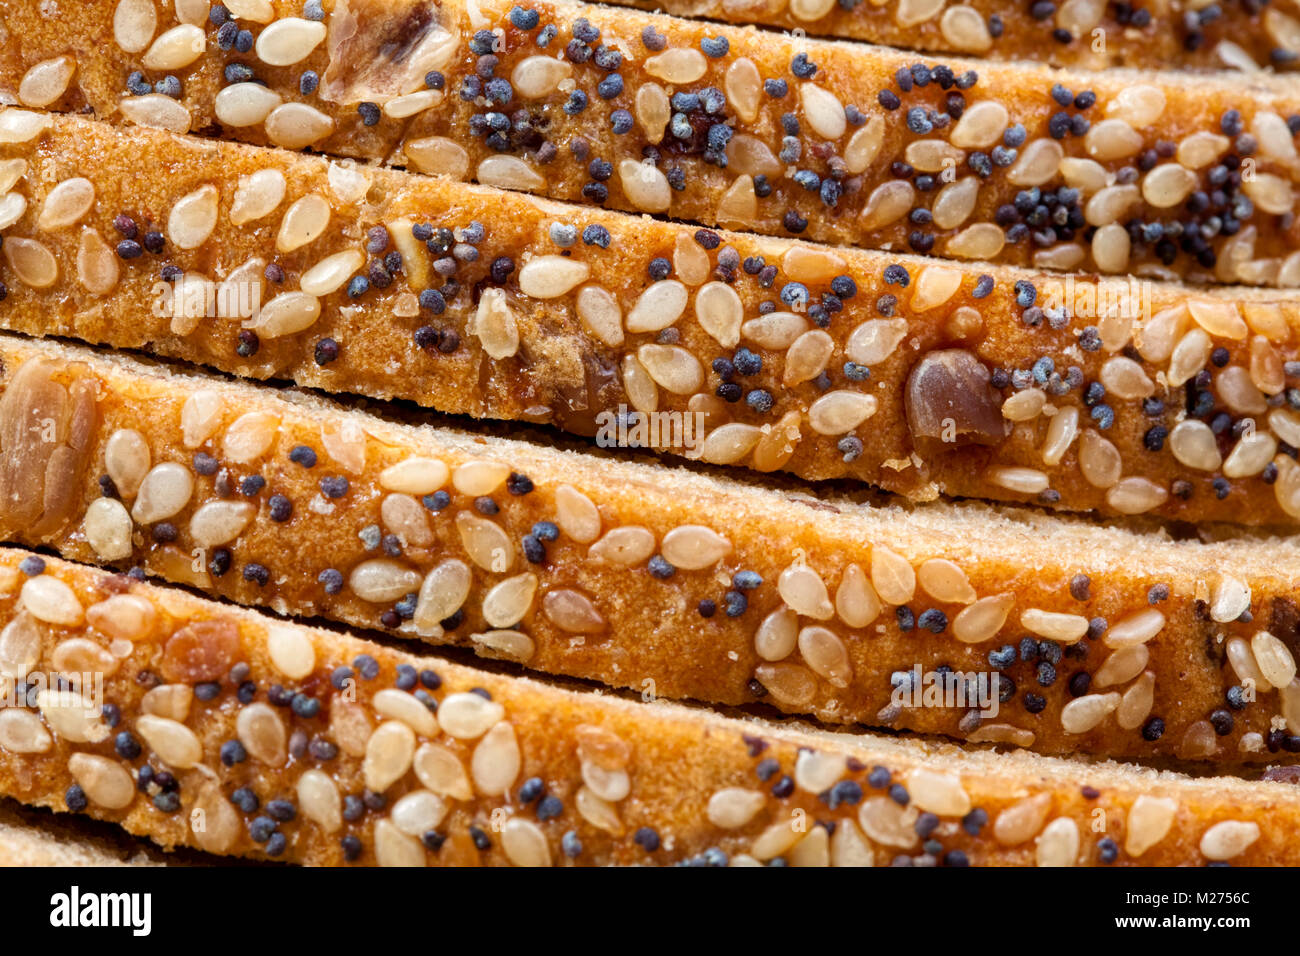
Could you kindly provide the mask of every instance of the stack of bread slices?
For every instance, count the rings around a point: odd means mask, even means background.
[[[1300,21],[1276,4],[1109,5],[1098,0],[670,0],[667,15],[563,0],[92,0],[0,1],[0,725],[0,862],[85,861],[241,858],[321,865],[1300,865],[1300,596],[1300,223],[1297,219]],[[32,806],[108,820],[84,832]]]

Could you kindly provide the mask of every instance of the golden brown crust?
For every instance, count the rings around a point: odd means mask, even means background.
[[[925,83],[895,78],[916,62],[913,54],[562,2],[530,6],[539,25],[519,28],[508,19],[514,0],[482,2],[335,3],[326,25],[301,20],[298,4],[277,0],[274,42],[261,43],[271,28],[240,21],[257,39],[249,53],[220,49],[216,25],[207,25],[199,58],[173,70],[188,115],[173,125],[263,143],[315,147],[570,200],[831,242],[1057,268],[1190,276],[1222,282],[1293,285],[1300,275],[1293,183],[1300,168],[1289,123],[1300,99],[1283,79],[1258,75],[1245,87],[1236,78],[1170,73],[1057,73],[1027,65],[957,61],[917,72]],[[29,95],[27,101],[69,110],[84,100],[103,117],[115,119],[127,80],[150,55],[125,52],[111,40],[110,2],[102,0],[85,13],[81,37],[39,20],[13,32],[26,44],[5,78],[15,88],[35,66],[65,77],[48,63],[76,47],[79,69],[58,99]],[[422,58],[370,70],[393,22],[415,30]],[[1056,196],[1066,186],[1062,216],[1012,208],[1019,192],[1038,187]],[[573,26],[583,17],[603,40],[571,45]],[[218,110],[217,95],[228,66],[241,86]],[[300,93],[300,75],[308,69],[320,74],[315,93]],[[1131,186],[1094,203],[1093,194],[1116,183]],[[559,32],[544,48],[536,43],[549,24]],[[421,84],[425,68],[441,77],[430,90]],[[264,60],[300,56],[292,65],[267,67]],[[145,70],[147,82],[165,80],[166,69]],[[672,106],[670,91],[688,97]]]
[[[575,209],[511,193],[394,172],[339,166],[323,159],[48,116],[51,127],[28,143],[0,146],[0,161],[23,172],[4,202],[25,204],[8,232],[0,327],[168,354],[250,377],[283,377],[323,390],[407,399],[448,412],[551,424],[616,445],[636,441],[714,463],[787,470],[807,479],[850,477],[922,500],[942,493],[1184,520],[1290,525],[1300,516],[1300,474],[1290,456],[1300,437],[1294,397],[1298,292],[1237,289],[1215,293],[1135,280],[1054,279],[1050,274],[821,247]],[[328,207],[330,217],[315,240],[285,251],[280,232],[310,200]],[[184,210],[209,193],[214,197],[200,243],[186,236]],[[257,183],[284,186],[246,222]],[[86,196],[70,224],[54,214],[79,188]],[[170,171],[165,178],[134,175],[143,154]],[[630,428],[615,428],[618,413],[631,411]],[[637,419],[663,427],[656,438]],[[561,275],[580,268],[586,281]]]
[[[1086,0],[1043,6],[1044,16],[1035,15],[1034,5],[993,0],[967,0],[950,4],[925,0],[794,0],[666,0],[613,0],[621,4],[683,16],[804,31],[813,36],[852,38],[900,48],[1045,62],[1058,66],[1103,69],[1108,67],[1230,69],[1251,73],[1260,68],[1293,69],[1299,51],[1300,25],[1277,5],[1178,3],[1131,7]]]
[[[12,706],[1,712],[0,790],[30,804],[78,808],[164,845],[191,846],[222,854],[314,864],[457,865],[594,865],[614,863],[736,865],[780,858],[794,865],[882,865],[902,855],[932,865],[1204,864],[1208,858],[1249,865],[1296,864],[1300,799],[1290,784],[1190,778],[1109,764],[1088,765],[1019,755],[986,756],[865,736],[833,735],[551,687],[400,652],[70,564],[8,549],[0,553],[0,649],[9,689],[19,661],[33,707]],[[922,811],[939,817],[923,848],[917,835]]]
[[[1290,543],[1257,541],[1199,544],[1057,520],[935,504],[912,512],[742,486],[679,471],[436,429],[411,429],[299,395],[152,369],[133,360],[5,338],[0,430],[29,437],[0,447],[37,494],[44,474],[26,464],[43,446],[29,398],[37,384],[57,393],[88,387],[97,397],[83,484],[65,498],[58,532],[45,537],[4,515],[0,533],[30,543],[50,544],[75,559],[141,567],[164,578],[289,615],[326,618],[408,637],[472,647],[476,653],[659,696],[734,704],[762,702],[839,723],[867,723],[1062,752],[1125,756],[1169,755],[1224,764],[1284,759],[1300,732],[1294,657],[1300,650],[1300,615],[1292,596],[1300,575],[1300,558]]]

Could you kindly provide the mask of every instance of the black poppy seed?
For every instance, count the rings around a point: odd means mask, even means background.
[[[244,762],[247,758],[247,752],[240,741],[232,739],[222,743],[220,750],[220,760],[225,766],[230,767]]]
[[[654,577],[661,580],[670,578],[675,574],[676,568],[660,555],[656,554],[650,558],[647,567],[650,574]]]
[[[924,611],[917,618],[917,626],[937,634],[942,633],[948,627],[948,617],[941,609],[932,608]]]
[[[260,475],[248,476],[241,480],[240,485],[240,493],[246,497],[254,497],[262,491],[266,484],[266,479]]]

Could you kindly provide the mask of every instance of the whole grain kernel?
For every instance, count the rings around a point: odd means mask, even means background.
[[[527,192],[538,192],[546,189],[547,180],[525,161],[513,156],[498,155],[488,157],[480,162],[476,170],[475,178],[484,185]]]
[[[897,221],[910,212],[915,202],[915,190],[911,183],[903,180],[890,180],[876,187],[869,196],[860,215],[859,226],[865,231],[880,229]]]
[[[174,769],[189,769],[202,761],[203,745],[191,729],[177,721],[152,715],[143,715],[136,720],[136,730],[162,761]]]
[[[1007,171],[1007,180],[1016,186],[1029,187],[1044,185],[1057,175],[1064,155],[1063,147],[1053,139],[1039,138],[1027,144],[1016,161]]]
[[[82,177],[74,177],[60,182],[47,196],[37,220],[37,228],[44,230],[54,230],[68,227],[80,221],[93,206],[95,198],[95,188],[89,180]]]
[[[863,569],[857,564],[850,564],[845,568],[835,595],[835,607],[836,613],[842,622],[852,628],[865,627],[878,617],[882,608],[879,596]]]
[[[1124,683],[1134,678],[1144,670],[1150,660],[1150,652],[1146,644],[1135,644],[1122,647],[1110,654],[1093,676],[1092,686],[1097,688],[1113,686]]]
[[[561,256],[549,255],[532,259],[520,269],[518,279],[521,292],[533,298],[548,299],[564,296],[590,278],[590,268],[586,263]]]
[[[1149,716],[1154,702],[1155,675],[1150,671],[1146,671],[1132,683],[1124,693],[1119,706],[1116,711],[1116,722],[1122,730],[1135,730],[1144,724]]]
[[[815,676],[806,668],[796,664],[777,662],[759,665],[755,670],[755,678],[779,705],[793,708],[810,706],[817,693],[817,684]]]
[[[525,662],[531,659],[536,649],[535,642],[525,633],[512,629],[497,629],[469,635],[476,654],[483,657]]]
[[[628,353],[623,358],[620,368],[623,385],[632,407],[643,414],[656,411],[659,403],[658,386],[645,367],[634,353]]]
[[[296,793],[299,807],[304,816],[315,823],[326,833],[335,833],[343,828],[342,801],[337,785],[330,775],[318,769],[310,769],[303,773],[296,786]]]
[[[627,331],[636,333],[645,332],[657,332],[675,323],[685,311],[690,294],[681,282],[670,278],[652,283],[638,298],[626,318],[625,324]]]
[[[499,462],[486,460],[471,460],[458,465],[452,474],[452,485],[458,492],[471,497],[489,496],[497,492],[504,485],[510,474],[509,466]]]
[[[272,143],[285,149],[300,150],[313,145],[333,132],[334,120],[321,111],[302,103],[290,102],[281,105],[272,110],[264,122],[264,130]]]
[[[961,610],[953,620],[953,635],[964,644],[979,644],[996,637],[1015,603],[1015,594],[1005,593],[983,597]]]
[[[148,47],[154,36],[157,26],[157,13],[153,0],[119,0],[114,12],[113,21],[113,32],[114,40],[123,53],[140,53]]]
[[[372,705],[377,713],[383,717],[403,723],[419,736],[432,737],[438,733],[438,725],[433,712],[411,693],[393,688],[386,688],[376,693],[372,699]]]
[[[232,542],[240,536],[256,515],[257,509],[255,505],[245,502],[213,501],[201,505],[191,517],[189,528],[191,537],[196,545],[203,548],[212,548]]]
[[[194,698],[193,688],[186,684],[162,684],[149,690],[141,700],[141,708],[143,712],[183,722],[188,718]]]
[[[100,559],[107,561],[120,561],[130,556],[133,550],[132,538],[133,524],[129,513],[119,500],[101,497],[90,504],[83,519],[82,529],[88,543]]]
[[[101,674],[105,677],[111,677],[118,669],[118,662],[109,651],[87,638],[70,638],[59,642],[54,649],[51,660],[55,670],[69,676],[92,673]]]
[[[313,193],[304,196],[293,203],[286,212],[281,222],[276,239],[276,250],[282,253],[291,252],[313,242],[323,234],[330,220],[330,206],[328,201],[319,195]]]
[[[96,805],[111,810],[122,809],[130,805],[136,794],[135,783],[130,773],[118,763],[106,757],[84,753],[75,753],[68,759],[68,769],[71,775],[82,788],[87,798]]]
[[[1218,470],[1223,461],[1219,452],[1216,437],[1208,425],[1198,420],[1187,419],[1175,426],[1168,438],[1170,449],[1177,460],[1188,467],[1204,471],[1213,471]]]
[[[935,558],[923,562],[917,570],[917,579],[923,590],[936,600],[945,603],[971,604],[976,600],[977,596],[964,571],[955,563],[946,559]]]
[[[689,395],[698,391],[704,383],[704,371],[697,357],[689,350],[680,346],[648,343],[639,347],[635,355],[642,367],[655,384],[674,394]]]
[[[268,65],[279,67],[292,65],[306,59],[326,37],[326,27],[324,23],[296,17],[283,17],[272,23],[259,33],[254,48],[259,59]]]
[[[712,566],[732,551],[732,544],[727,538],[702,525],[681,525],[666,534],[661,543],[662,556],[672,565],[683,570],[698,570]]]
[[[803,83],[800,89],[801,101],[805,117],[814,134],[826,140],[833,141],[843,136],[848,126],[843,105],[834,94],[812,83]]]
[[[368,741],[362,769],[366,787],[377,793],[381,793],[404,776],[410,768],[413,759],[416,742],[415,733],[403,722],[390,720],[380,725],[373,733]]]
[[[521,867],[548,867],[552,865],[552,861],[549,844],[544,833],[537,824],[521,817],[511,817],[503,827],[501,837],[503,851],[513,865]]]
[[[268,767],[280,768],[288,758],[288,734],[283,720],[275,708],[261,701],[256,701],[243,707],[236,718],[236,736],[251,757]]]
[[[576,312],[585,329],[604,345],[615,347],[622,345],[624,340],[622,310],[617,298],[601,286],[589,284],[584,286],[579,290],[575,305]]]
[[[25,213],[28,205],[25,197],[20,194],[12,192],[0,197],[0,229],[7,229],[21,219]]]
[[[1044,472],[1031,468],[1015,466],[999,466],[988,470],[988,480],[998,486],[1017,493],[1035,495],[1047,490],[1050,485],[1050,479]]]
[[[384,818],[376,822],[374,830],[374,850],[376,863],[382,867],[425,867],[427,863],[423,845],[414,838],[403,833],[390,819]]]
[[[500,360],[512,357],[518,352],[520,341],[517,317],[504,291],[498,288],[489,288],[482,291],[471,331],[477,336],[484,350],[491,358]]]
[[[468,774],[461,759],[444,746],[434,743],[424,743],[417,750],[413,759],[413,769],[421,784],[433,793],[456,800],[470,800],[473,794]]]
[[[1107,504],[1115,510],[1125,514],[1141,514],[1159,507],[1168,500],[1168,491],[1148,479],[1139,477],[1128,477],[1120,480],[1109,489],[1106,496]]]
[[[439,725],[444,732],[458,740],[476,740],[504,718],[504,709],[500,704],[473,693],[455,693],[447,696],[441,703],[438,712]]]
[[[34,712],[15,708],[0,709],[0,746],[10,753],[27,754],[47,753],[53,748],[53,738]]]
[[[872,115],[864,125],[855,130],[846,143],[842,157],[849,173],[855,175],[865,172],[875,160],[879,154],[884,141],[885,125],[883,118]]]
[[[826,435],[839,435],[848,433],[857,428],[877,411],[878,401],[874,396],[848,390],[836,390],[827,393],[815,401],[809,409],[809,423],[813,430]]]
[[[706,814],[712,825],[729,830],[742,828],[755,818],[766,804],[767,796],[761,791],[735,787],[718,789],[711,795],[706,808]]]
[[[471,757],[470,774],[476,790],[480,793],[491,796],[498,796],[506,792],[518,776],[522,761],[514,728],[507,722],[501,721],[485,733],[476,746]]]
[[[1074,820],[1067,817],[1058,817],[1047,825],[1036,839],[1035,854],[1036,865],[1042,867],[1070,867],[1076,865],[1078,855],[1080,839],[1078,827]]]
[[[1088,632],[1089,620],[1084,616],[1059,612],[1047,611],[1036,608],[1028,608],[1021,612],[1020,622],[1027,630],[1041,637],[1067,644],[1078,642]]]
[[[789,387],[815,378],[823,372],[835,348],[835,343],[829,334],[820,329],[813,329],[800,335],[786,352],[785,365],[782,376],[782,384]]]
[[[575,807],[579,815],[588,823],[600,830],[619,836],[624,835],[625,829],[615,806],[597,795],[586,785],[579,787],[575,800]]]
[[[982,15],[971,6],[953,6],[945,10],[940,20],[940,32],[946,42],[955,50],[971,53],[984,53],[992,48],[993,40],[988,27]],[[1079,2],[1079,0],[1066,0],[1066,4]]]
[[[499,582],[489,589],[483,600],[482,611],[485,620],[493,627],[510,627],[522,620],[530,612],[538,583],[537,576],[528,572]]]
[[[851,360],[861,365],[870,366],[877,365],[892,356],[908,333],[909,325],[906,319],[869,319],[857,325],[845,343],[845,355]]]
[[[858,813],[858,822],[862,829],[873,842],[902,849],[909,849],[916,846],[919,838],[914,827],[919,814],[918,808],[901,806],[888,796],[876,796],[863,801]]]
[[[650,213],[662,213],[667,211],[671,204],[672,192],[665,174],[652,164],[631,159],[624,159],[619,162],[618,171],[623,192],[625,196],[634,209]]]
[[[1166,624],[1166,616],[1156,608],[1146,608],[1127,615],[1110,625],[1103,638],[1103,642],[1107,647],[1116,648],[1129,647],[1147,643],[1157,636]]]
[[[655,535],[646,528],[639,526],[622,526],[610,530],[588,549],[588,558],[629,567],[636,566],[648,560],[654,552],[656,545]]]
[[[53,286],[58,279],[59,271],[57,260],[45,245],[35,240],[17,237],[7,236],[4,241],[3,250],[6,260],[16,276],[26,285],[38,291]]]
[[[1085,429],[1080,433],[1078,458],[1081,472],[1086,480],[1095,487],[1104,489],[1113,488],[1121,479],[1122,459],[1115,445],[1092,429]]]
[[[1090,157],[1102,163],[1125,159],[1138,153],[1143,145],[1143,137],[1126,121],[1116,118],[1109,118],[1093,124],[1084,136],[1084,147]]]
[[[223,444],[224,457],[233,462],[244,464],[253,462],[266,455],[274,442],[279,425],[278,416],[268,412],[248,412],[236,419],[226,431]]]
[[[183,24],[165,31],[154,40],[142,58],[142,65],[147,69],[153,71],[175,71],[183,69],[196,61],[206,51],[206,38],[202,29],[192,24]]]
[[[756,652],[763,660],[773,662],[784,660],[792,653],[797,645],[798,633],[797,613],[789,608],[779,608],[765,617],[755,633],[754,645]]]
[[[960,778],[954,774],[945,773],[924,769],[915,769],[907,775],[905,784],[916,806],[922,810],[931,812],[941,816],[963,816],[970,811],[971,803]]]
[[[994,822],[993,831],[994,839],[1003,846],[1016,846],[1022,844],[1035,837],[1043,828],[1052,803],[1051,794],[1041,793],[1021,800],[1000,812]]]
[[[236,128],[254,127],[263,124],[274,110],[281,106],[284,98],[274,90],[255,82],[241,82],[224,87],[214,98],[213,108],[216,118],[225,125]]]
[[[1208,860],[1221,861],[1233,859],[1239,856],[1259,839],[1260,831],[1258,824],[1247,821],[1223,821],[1213,825],[1203,834],[1199,846],[1200,851]]]
[[[643,66],[650,75],[667,83],[678,85],[692,83],[703,77],[707,69],[707,62],[703,54],[697,50],[688,48],[668,49],[645,60]]]
[[[1296,664],[1290,651],[1282,641],[1266,631],[1260,631],[1255,634],[1250,645],[1257,667],[1266,681],[1274,687],[1287,687],[1296,676]]]
[[[172,518],[187,506],[193,493],[193,479],[189,471],[179,464],[168,462],[153,467],[145,476],[140,485],[132,511],[132,516],[136,522],[146,525]]]
[[[443,175],[457,181],[467,180],[469,169],[469,156],[463,147],[448,138],[434,136],[406,141],[402,148],[405,155],[415,169],[420,172],[432,175]]]
[[[795,564],[786,568],[779,577],[777,584],[778,592],[785,603],[798,614],[820,620],[829,620],[835,613],[825,584],[821,576],[813,569],[804,564]]]
[[[737,293],[729,286],[721,282],[708,282],[697,291],[695,299],[695,311],[697,320],[702,328],[724,348],[734,348],[739,342],[741,325],[744,313],[743,305]],[[631,320],[629,315],[629,330]]]
[[[349,575],[348,586],[353,593],[362,600],[379,604],[395,601],[418,589],[422,582],[419,573],[408,566],[387,558],[376,558],[359,563]]]
[[[798,636],[798,647],[805,662],[812,671],[836,687],[843,688],[848,687],[852,676],[852,668],[844,642],[830,629],[820,626],[810,626],[800,630]]]
[[[761,77],[757,67],[749,57],[738,57],[728,68],[724,78],[724,88],[728,103],[736,112],[742,122],[751,123],[757,118],[761,96]]]
[[[907,604],[913,597],[916,587],[916,573],[907,559],[882,545],[873,545],[871,561],[871,581],[878,595],[886,604],[900,606]]]
[[[1047,396],[1043,390],[1038,388],[1028,388],[1023,390],[1016,392],[1004,401],[1001,409],[1003,417],[1010,421],[1020,422],[1033,420],[1041,414],[1046,403]]]

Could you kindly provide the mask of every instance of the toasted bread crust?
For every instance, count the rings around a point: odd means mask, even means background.
[[[1249,74],[1259,67],[1294,70],[1300,27],[1291,16],[1272,5],[1231,4],[1207,14],[1175,4],[1121,10],[1109,4],[1086,2],[1063,3],[1040,17],[1028,5],[992,0],[969,0],[956,4],[808,0],[791,3],[773,0],[613,0],[617,3],[682,16],[803,31],[813,36],[851,38],[900,48],[1045,62],[1056,66],[1101,69],[1120,66],[1153,69],[1237,69]]]
[[[944,864],[1196,864],[1211,859],[1249,865],[1296,864],[1300,799],[1291,785],[1190,778],[1105,764],[1086,766],[1044,758],[971,754],[862,736],[831,735],[552,687],[403,653],[56,560],[33,566],[24,551],[0,551],[0,605],[7,669],[20,657],[37,707],[5,709],[0,791],[29,804],[79,808],[166,846],[189,845],[215,853],[324,865],[354,862],[387,865],[751,863],[780,857],[795,865],[864,865],[922,853],[916,818],[924,811],[940,818],[919,861]],[[73,690],[49,691],[60,673]],[[102,699],[87,693],[102,673]]]
[[[1284,79],[1258,76],[1245,88],[1233,78],[1184,74],[1056,73],[1029,65],[956,60],[911,70],[915,55],[566,2],[521,7],[523,27],[511,21],[512,0],[380,3],[338,0],[325,24],[302,21],[298,4],[277,0],[273,25],[235,24],[257,39],[250,50],[223,49],[216,25],[178,25],[202,50],[167,58],[174,35],[162,32],[143,53],[126,53],[111,37],[113,3],[99,0],[86,11],[78,37],[30,12],[13,34],[24,38],[4,81],[22,94],[25,70],[42,69],[26,102],[70,110],[84,103],[109,120],[148,97],[157,124],[377,160],[581,202],[822,241],[1043,267],[1204,278],[1212,281],[1294,285],[1300,278],[1293,183],[1299,168],[1289,117],[1300,112],[1300,98]],[[178,101],[156,93],[123,96],[123,84],[147,62],[177,63]],[[1039,188],[1057,199],[1066,187],[1060,219],[1034,197],[1015,207],[1018,194]],[[64,60],[71,43],[79,70],[62,86]],[[1093,204],[1093,194],[1117,183],[1133,187]],[[144,82],[166,79],[161,68],[144,70]],[[301,85],[306,70],[318,75],[318,85]],[[409,55],[385,59],[393,46]]]
[[[10,265],[0,327],[163,353],[254,378],[286,378],[328,391],[407,399],[447,412],[551,424],[613,444],[641,443],[718,464],[787,470],[808,480],[849,477],[923,501],[941,493],[1117,514],[1143,513],[1180,520],[1292,526],[1300,515],[1300,472],[1291,456],[1300,439],[1294,384],[1300,292],[1235,290],[1217,293],[1158,283],[1049,274],[822,247],[572,209],[526,196],[395,172],[342,167],[318,158],[50,116],[50,128],[27,143],[0,147],[0,160],[25,169],[9,198],[26,204],[4,250]],[[309,201],[328,204],[329,219],[315,240],[285,251],[282,230]],[[201,243],[184,237],[184,209],[206,194],[214,201]],[[260,176],[284,185],[253,221],[245,221]],[[91,196],[74,223],[52,216],[75,186]],[[142,154],[170,171],[163,179],[133,175]],[[607,246],[556,242],[562,231],[594,237]]]
[[[46,519],[59,530],[40,536],[6,508],[0,531],[14,540],[54,546],[71,558],[130,567],[284,614],[326,618],[434,643],[457,644],[537,669],[664,696],[734,704],[760,702],[834,722],[884,725],[1055,752],[1126,756],[1168,755],[1227,764],[1284,759],[1297,732],[1293,657],[1300,649],[1300,616],[1292,597],[1300,572],[1294,547],[1283,542],[1173,543],[1160,537],[939,505],[914,512],[796,496],[633,463],[435,429],[413,429],[300,396],[160,370],[75,349],[4,338],[0,428],[28,439],[0,443],[20,485],[38,497],[52,480],[29,398],[39,386],[56,394],[42,420],[60,420],[78,389],[98,396],[82,466],[86,477]],[[945,688],[944,670],[959,671],[960,683]]]

